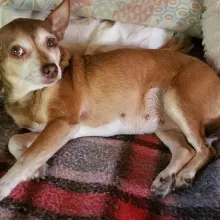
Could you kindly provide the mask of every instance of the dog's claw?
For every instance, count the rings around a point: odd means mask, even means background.
[[[46,175],[46,173],[48,166],[49,165],[45,164],[42,166],[36,171],[35,172],[31,178],[32,179],[45,179]]]
[[[164,173],[160,173],[162,174],[159,174],[153,183],[150,189],[154,194],[155,196],[160,197],[164,197],[168,194],[173,190],[173,188],[175,181],[175,175],[171,175]]]
[[[176,182],[175,187],[178,188],[187,188],[191,187],[194,179],[194,175],[190,175],[192,174],[189,172],[182,172],[184,173],[179,173],[176,178]]]

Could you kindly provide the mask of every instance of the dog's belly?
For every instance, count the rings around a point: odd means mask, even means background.
[[[161,89],[157,88],[151,88],[145,95],[144,99],[140,108],[139,109],[139,104],[134,104],[134,108],[124,112],[123,116],[113,120],[106,124],[101,126],[93,127],[88,126],[83,123],[79,125],[79,129],[77,133],[73,135],[73,138],[76,138],[84,136],[112,136],[122,134],[128,135],[133,134],[146,134],[153,133],[161,127],[165,125],[165,114],[161,105]],[[133,104],[138,98],[137,96],[136,100],[133,100]]]
[[[144,119],[140,118],[133,123],[132,123],[125,120],[117,119],[105,125],[97,127],[91,127],[81,124],[77,133],[74,134],[72,138],[76,138],[86,136],[101,136],[105,137],[117,135],[122,134],[128,135],[133,134],[147,134],[154,133],[160,126],[160,118],[158,118]]]

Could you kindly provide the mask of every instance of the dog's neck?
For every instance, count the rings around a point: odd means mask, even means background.
[[[25,99],[32,96],[32,94],[36,93],[38,91],[42,90],[43,86],[42,88],[39,88],[39,87],[33,90],[34,85],[31,86],[31,90],[30,88],[30,84],[25,82],[23,79],[22,81],[19,85],[19,83],[11,89],[4,88],[5,94],[4,93],[5,98],[5,102],[12,104],[15,103],[19,103],[21,100],[21,102]]]

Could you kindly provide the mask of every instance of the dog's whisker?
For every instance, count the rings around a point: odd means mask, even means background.
[[[21,80],[21,77],[19,77],[17,84],[18,85]]]

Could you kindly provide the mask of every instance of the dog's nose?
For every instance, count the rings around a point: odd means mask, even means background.
[[[55,78],[58,74],[58,68],[56,64],[54,63],[48,63],[50,64],[45,64],[42,69],[43,74],[47,77],[51,78]]]

